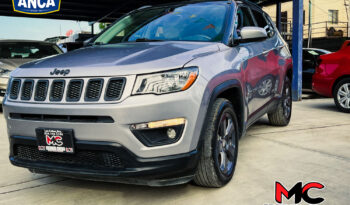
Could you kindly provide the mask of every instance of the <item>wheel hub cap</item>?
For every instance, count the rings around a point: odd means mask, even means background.
[[[338,92],[337,97],[339,103],[343,108],[350,109],[350,83],[347,83],[343,85],[339,88]]]

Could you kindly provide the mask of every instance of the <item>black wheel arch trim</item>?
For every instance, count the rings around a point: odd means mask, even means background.
[[[240,134],[239,138],[241,138],[245,134],[247,126],[247,107],[244,95],[244,91],[242,86],[239,80],[235,79],[233,79],[224,82],[216,86],[211,92],[208,105],[205,110],[205,118],[201,127],[201,132],[199,140],[197,146],[197,150],[200,151],[204,140],[202,139],[204,135],[203,132],[205,131],[204,126],[206,125],[208,112],[211,107],[214,103],[218,96],[228,90],[234,88],[238,88],[240,92],[241,97],[240,95],[241,100],[240,105],[240,109],[241,113],[236,113],[236,115],[239,114],[241,115],[239,117],[237,116],[239,123],[239,134]]]

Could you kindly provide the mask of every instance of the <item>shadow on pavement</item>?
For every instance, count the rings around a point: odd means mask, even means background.
[[[70,189],[73,188],[74,190],[79,189],[85,189],[101,191],[107,195],[115,193],[121,194],[122,196],[127,198],[130,197],[135,197],[147,200],[156,197],[163,197],[166,195],[168,199],[173,199],[177,197],[187,193],[189,189],[196,189],[201,191],[210,190],[210,189],[205,188],[194,185],[191,183],[180,185],[164,187],[153,187],[137,185],[122,184],[116,183],[105,182],[93,181],[87,181],[83,180],[66,178],[68,180],[55,184],[56,188],[54,188],[60,190],[65,187]]]
[[[318,104],[314,103],[316,104],[309,104],[308,106],[312,108],[317,109],[329,111],[340,113],[343,113],[339,111],[334,103],[332,104]]]
[[[325,97],[319,95],[313,92],[303,92],[302,98],[304,99],[302,100],[320,99],[324,99]]]

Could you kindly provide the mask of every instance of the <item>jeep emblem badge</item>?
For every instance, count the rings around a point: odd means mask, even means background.
[[[70,69],[60,70],[56,68],[56,69],[51,72],[50,71],[50,75],[61,75],[65,76],[69,74],[70,73]]]

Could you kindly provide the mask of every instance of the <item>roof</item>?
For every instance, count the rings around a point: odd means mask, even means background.
[[[61,0],[61,7],[59,12],[43,15],[31,15],[14,12],[13,9],[12,0],[7,0],[0,2],[0,16],[8,16],[31,17],[38,18],[61,19],[69,20],[90,21],[97,21],[101,19],[104,22],[111,22],[117,19],[123,15],[135,9],[148,5],[156,5],[168,3],[181,2],[185,1],[165,0],[142,0],[144,1],[136,0],[71,0]],[[274,4],[278,1],[281,2],[292,1],[290,0],[250,0],[253,2],[263,6]],[[196,2],[190,0],[187,2]],[[106,15],[109,17],[104,18]]]

